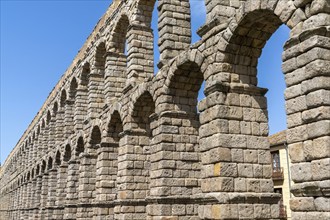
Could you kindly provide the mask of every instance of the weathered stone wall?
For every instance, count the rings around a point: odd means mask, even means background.
[[[330,69],[330,2],[325,0],[205,0],[207,11],[207,23],[197,31],[202,38],[198,43],[191,45],[190,5],[188,0],[158,0],[159,15],[158,22],[160,58],[158,74],[154,75],[153,46],[153,31],[151,27],[151,18],[155,0],[138,0],[124,1],[116,0],[99,22],[83,47],[5,162],[0,171],[0,219],[231,219],[279,219],[278,201],[280,195],[273,193],[268,133],[267,108],[265,94],[267,90],[257,87],[257,63],[263,47],[272,34],[283,23],[291,29],[290,37],[284,47],[283,60],[283,70],[287,87],[285,93],[288,131],[287,136],[292,164],[293,193],[296,197],[291,199],[292,219],[329,219],[330,215],[330,91],[329,77]],[[198,103],[197,96],[203,80],[205,84],[205,98]],[[125,43],[128,47],[125,55]]]

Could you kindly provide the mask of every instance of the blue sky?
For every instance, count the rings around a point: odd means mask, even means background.
[[[1,137],[0,145],[1,155],[0,160],[2,164],[21,136],[39,110],[49,94],[73,59],[111,2],[110,0],[59,1],[19,1],[1,0],[1,7],[1,113]],[[283,91],[285,87],[283,74],[281,72],[281,55],[284,42],[288,39],[288,31],[287,27],[281,27],[272,37],[267,44],[259,61],[259,86],[271,89],[268,93],[269,100],[270,134],[286,128],[284,106]],[[199,0],[191,0],[192,15],[193,43],[200,38],[194,33],[205,22],[205,9],[203,1]],[[153,28],[157,39],[157,19],[153,19]],[[158,47],[155,48],[156,64],[158,59]],[[156,18],[156,10],[153,17]]]

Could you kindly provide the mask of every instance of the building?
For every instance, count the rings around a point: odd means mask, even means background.
[[[274,192],[282,194],[282,197],[280,203],[280,216],[286,219],[291,219],[290,198],[293,196],[290,191],[292,182],[290,174],[290,168],[291,164],[289,156],[288,151],[286,140],[286,131],[281,131],[269,137],[270,147],[272,162],[272,177],[274,184]]]

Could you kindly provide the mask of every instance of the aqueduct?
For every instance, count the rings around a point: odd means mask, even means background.
[[[268,135],[266,89],[257,87],[257,63],[263,47],[272,34],[281,24],[285,24],[291,29],[289,38],[284,47],[282,67],[287,87],[285,93],[288,131],[286,135],[292,163],[293,197],[290,201],[293,219],[329,219],[330,213],[330,6],[329,0],[205,0],[207,15],[206,24],[199,29],[200,41],[191,46],[190,0],[158,0],[158,22],[160,59],[158,73],[154,75],[153,31],[151,27],[152,12],[155,6],[155,0],[115,0],[101,19],[74,60],[23,135],[1,168],[0,175],[0,219],[179,219],[279,219],[278,194],[273,193]],[[203,81],[205,98],[198,103],[197,95]]]

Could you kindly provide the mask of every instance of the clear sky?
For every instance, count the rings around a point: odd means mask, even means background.
[[[1,123],[0,160],[2,164],[21,136],[39,110],[49,94],[73,59],[111,2],[111,0],[85,0],[29,1],[1,0],[1,86]],[[270,134],[275,133],[286,128],[284,106],[283,91],[285,87],[283,74],[281,72],[281,55],[284,42],[288,39],[288,29],[284,26],[279,29],[268,42],[259,61],[259,86],[270,89],[267,95],[269,99]],[[195,32],[205,21],[205,9],[203,0],[191,0],[192,15],[193,43],[200,39]],[[155,42],[157,42],[157,13],[155,9],[152,26],[155,34]],[[155,63],[157,63],[159,54],[157,46],[155,49]]]

